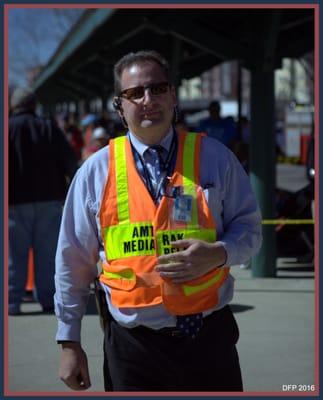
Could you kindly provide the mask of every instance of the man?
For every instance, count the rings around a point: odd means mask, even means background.
[[[231,149],[235,140],[237,139],[237,131],[233,121],[229,118],[225,118],[221,117],[221,107],[219,101],[213,100],[209,105],[209,117],[200,121],[197,130],[200,132],[204,132],[210,137],[217,139]]]
[[[222,144],[197,134],[177,134],[173,128],[174,109],[177,103],[174,87],[170,84],[168,64],[159,54],[151,51],[126,54],[115,66],[115,105],[123,122],[128,128],[127,136],[111,140],[109,146],[98,151],[83,164],[71,186],[64,213],[57,252],[56,293],[56,311],[60,325],[56,338],[62,345],[60,377],[71,388],[77,390],[87,389],[90,385],[86,354],[80,345],[80,322],[85,309],[89,286],[97,274],[96,264],[99,258],[102,266],[100,281],[108,306],[108,322],[105,326],[104,351],[105,391],[242,391],[242,384],[238,357],[235,346],[240,333],[228,304],[233,295],[233,279],[229,272],[229,265],[244,262],[260,248],[261,228],[259,211],[247,177],[232,153]]]
[[[77,163],[74,155],[61,130],[49,120],[36,115],[36,96],[29,88],[18,88],[13,91],[10,100],[12,114],[9,120],[9,315],[17,315],[21,313],[20,308],[26,285],[29,248],[33,248],[34,257],[36,297],[41,305],[44,312],[53,312],[54,308],[53,296],[55,291],[54,280],[56,247],[64,200],[67,192],[68,179],[71,180],[77,168]]]

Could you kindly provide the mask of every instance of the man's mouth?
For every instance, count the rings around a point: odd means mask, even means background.
[[[142,116],[143,119],[153,119],[159,117],[161,113],[160,111],[147,111],[143,113]]]

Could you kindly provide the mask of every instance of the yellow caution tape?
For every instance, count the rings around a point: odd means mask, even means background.
[[[262,224],[267,225],[304,225],[304,224],[308,225],[310,224],[314,224],[314,219],[270,219],[264,219],[263,221],[262,219]]]

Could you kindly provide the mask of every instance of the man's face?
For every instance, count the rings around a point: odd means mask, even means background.
[[[153,94],[150,88],[145,89],[143,97],[136,99],[128,99],[122,98],[121,102],[122,108],[121,113],[126,120],[129,128],[140,140],[147,144],[154,144],[160,142],[168,132],[172,121],[174,109],[176,102],[176,96],[173,88],[167,87],[166,92],[161,94]],[[165,82],[167,79],[162,68],[157,64],[153,62],[140,62],[130,66],[123,71],[121,77],[121,91],[131,88]]]

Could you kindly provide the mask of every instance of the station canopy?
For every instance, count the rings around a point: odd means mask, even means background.
[[[48,105],[64,101],[74,101],[99,97],[105,98],[113,93],[113,67],[116,61],[128,52],[146,49],[155,49],[167,58],[174,67],[172,75],[177,82],[197,76],[216,65],[226,61],[239,60],[243,67],[250,69],[261,59],[274,68],[280,68],[282,58],[298,58],[314,50],[314,8],[298,8],[279,8],[239,9],[235,8],[179,9],[153,8],[87,9],[65,38],[38,77],[34,86],[41,102]],[[262,54],[259,54],[259,41],[263,41]],[[255,44],[258,51],[254,51]]]

